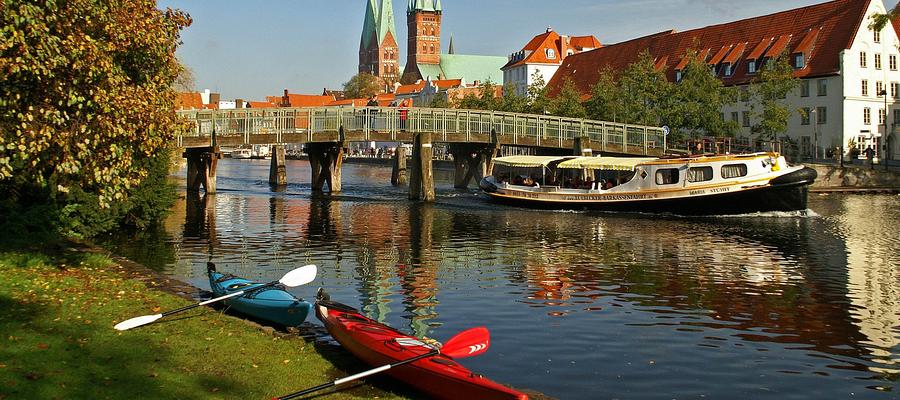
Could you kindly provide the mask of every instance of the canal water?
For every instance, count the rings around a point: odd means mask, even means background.
[[[656,399],[741,398],[767,399],[898,398],[900,370],[900,195],[810,195],[810,213],[698,218],[525,210],[490,204],[475,190],[453,190],[451,172],[436,171],[438,201],[431,205],[406,201],[406,189],[390,187],[390,168],[381,166],[344,164],[342,195],[311,196],[307,161],[288,161],[288,188],[274,192],[267,183],[268,161],[225,160],[218,165],[218,194],[206,199],[182,197],[160,230],[108,239],[107,245],[119,253],[200,287],[206,287],[205,261],[214,260],[221,270],[269,282],[290,269],[313,262],[321,272],[314,283],[293,291],[310,300],[319,286],[326,288],[334,299],[362,309],[366,315],[409,333],[444,340],[466,328],[485,325],[492,334],[491,348],[482,356],[460,360],[468,368],[500,382],[563,399]],[[183,191],[183,171],[176,176]]]

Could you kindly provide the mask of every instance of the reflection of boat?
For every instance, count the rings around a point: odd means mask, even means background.
[[[297,326],[303,323],[312,307],[310,303],[301,300],[275,285],[274,287],[262,289],[242,296],[226,300],[226,304],[235,310],[246,315],[286,326]],[[246,290],[263,284],[244,279],[231,275],[224,275],[216,271],[215,266],[209,262],[208,267],[208,273],[211,289],[215,296],[223,296],[241,290]]]
[[[616,211],[660,212],[695,215],[739,214],[770,211],[793,211],[806,209],[808,187],[817,177],[815,170],[802,166],[791,166],[778,153],[756,153],[741,155],[727,155],[656,159],[652,158],[531,156],[512,156],[495,159],[494,176],[484,177],[480,186],[494,201],[543,208],[585,208]]]
[[[430,352],[433,348],[420,340],[363,316],[357,310],[345,305],[327,300],[327,294],[321,292],[316,303],[316,313],[334,339],[350,352],[371,366],[378,367],[415,357]],[[473,373],[447,356],[440,354],[399,367],[388,369],[386,373],[438,399],[528,399],[527,395],[494,382],[482,376]]]
[[[250,149],[240,148],[241,149],[236,149],[231,153],[231,157],[235,159],[248,159],[252,158],[252,152]]]

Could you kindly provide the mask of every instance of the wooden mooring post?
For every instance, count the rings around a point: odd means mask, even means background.
[[[274,145],[272,147],[270,168],[269,179],[269,183],[274,186],[287,186],[285,156],[285,149],[284,145]]]
[[[458,189],[464,189],[468,188],[469,183],[474,179],[477,185],[485,176],[492,174],[493,160],[499,151],[500,145],[495,139],[493,143],[485,144],[450,144],[449,151],[453,158],[455,170],[454,183],[454,187]]]
[[[408,183],[407,176],[407,149],[400,143],[399,143],[394,154],[391,180],[392,186],[401,186]]]
[[[435,198],[434,182],[432,165],[433,150],[432,145],[432,136],[430,132],[421,132],[415,134],[414,139],[412,161],[412,167],[410,173],[409,200],[420,200],[428,202],[433,202]]]
[[[341,191],[341,173],[344,151],[344,142],[331,142],[327,143],[307,143],[306,149],[311,167],[312,178],[311,182],[313,192],[322,192],[326,182],[329,188],[329,192],[336,193]]]
[[[201,185],[207,194],[216,194],[216,172],[217,162],[222,156],[218,146],[210,146],[208,147],[202,147],[188,148],[183,152],[182,156],[187,159],[187,192],[199,193]]]

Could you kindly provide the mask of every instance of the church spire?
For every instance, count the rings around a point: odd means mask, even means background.
[[[449,41],[449,45],[448,54],[455,54],[453,43],[453,36],[452,31],[450,37]]]
[[[392,2],[391,0],[382,0],[381,6],[378,15],[378,19],[377,26],[379,46],[380,46],[388,32],[389,32],[393,35],[395,40],[398,40],[396,32],[394,18]]]
[[[361,48],[366,49],[368,48],[373,35],[377,33],[376,22],[376,17],[377,11],[376,0],[368,0],[366,10],[363,29],[361,37]]]

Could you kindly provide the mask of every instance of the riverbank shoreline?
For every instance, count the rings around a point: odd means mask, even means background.
[[[315,342],[313,334],[306,337],[285,333],[205,308],[127,332],[118,332],[111,328],[116,323],[135,316],[154,313],[194,303],[202,290],[90,245],[75,243],[51,250],[0,250],[0,280],[6,283],[0,290],[0,326],[5,342],[0,351],[0,399],[35,398],[107,398],[132,396],[137,392],[148,398],[269,398],[326,382],[363,369],[349,354],[329,344]],[[388,380],[374,379],[378,387],[361,383],[330,394],[328,398],[384,398],[402,399],[418,397],[401,387],[394,388]]]

